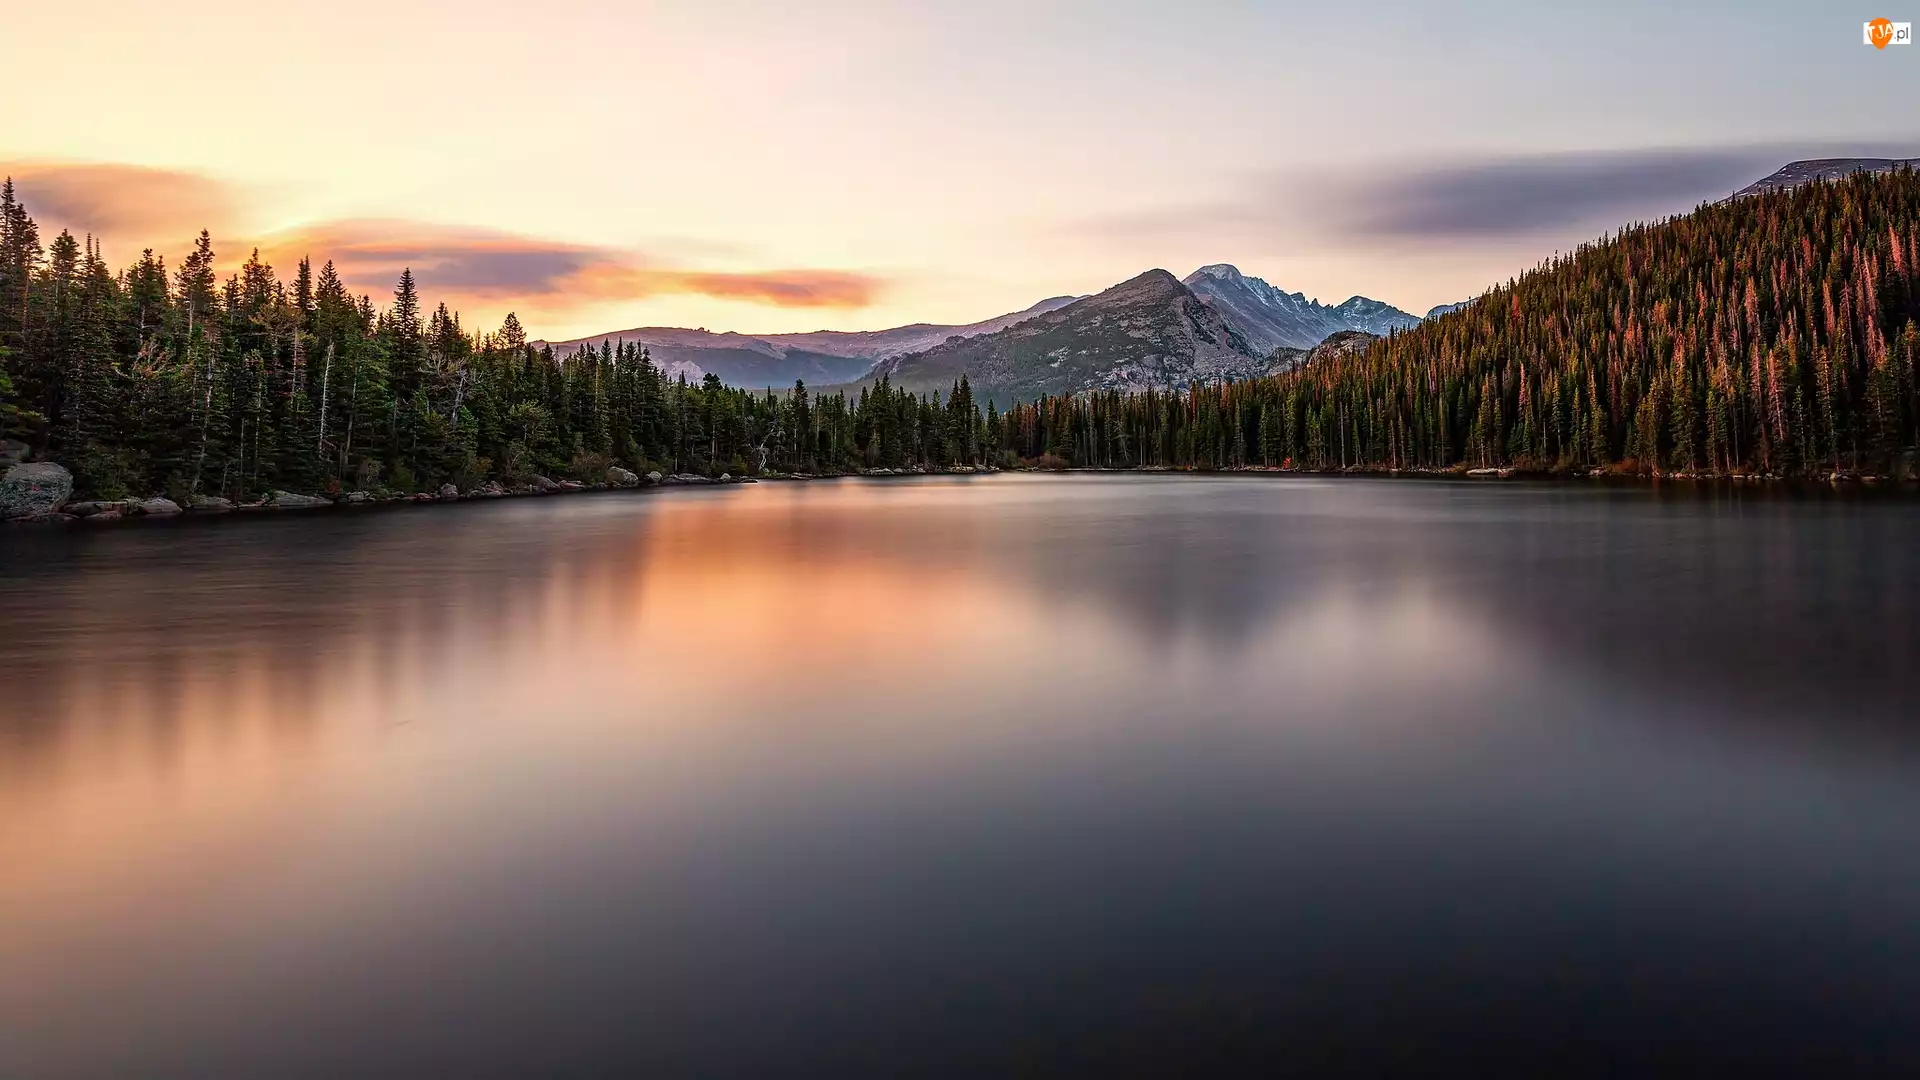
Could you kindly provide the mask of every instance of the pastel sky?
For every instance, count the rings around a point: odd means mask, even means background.
[[[232,260],[257,244],[284,270],[303,252],[341,264],[352,284],[384,303],[403,264],[481,329],[516,309],[534,334],[560,338],[645,324],[764,332],[979,320],[1056,294],[1092,292],[1155,265],[1180,273],[1221,261],[1333,303],[1360,293],[1415,311],[1462,298],[1625,220],[1677,212],[1736,188],[1795,156],[1920,156],[1920,125],[1905,115],[1920,85],[1920,48],[1865,48],[1862,21],[1920,14],[1799,0],[1382,2],[758,0],[336,0],[323,4],[220,0],[61,0],[13,6],[0,121],[0,161],[43,226],[98,232],[116,263],[151,245],[174,262],[203,225]]]

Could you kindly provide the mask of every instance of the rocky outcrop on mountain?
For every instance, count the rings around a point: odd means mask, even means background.
[[[1380,334],[1417,325],[1419,319],[1390,305],[1358,295],[1331,307],[1307,298],[1301,293],[1288,293],[1229,264],[1213,264],[1192,272],[1183,282],[1225,318],[1260,355],[1270,355],[1275,348],[1310,349],[1329,336],[1348,329]]]
[[[953,338],[931,349],[877,364],[871,376],[916,390],[945,390],[964,373],[976,393],[1007,399],[1094,389],[1135,389],[1186,385],[1189,381],[1247,377],[1265,371],[1264,356],[1217,311],[1166,270],[1152,270],[1100,293],[993,333],[969,339]]]
[[[1363,351],[1375,341],[1384,335],[1373,334],[1363,331],[1353,330],[1334,334],[1308,352],[1303,360],[1303,366],[1310,366],[1317,362],[1338,356],[1352,355]]]
[[[1408,329],[1421,323],[1419,318],[1386,303],[1359,296],[1355,296],[1334,307],[1334,311],[1346,329],[1376,336],[1385,336],[1394,331]]]
[[[1429,320],[1458,311],[1466,307],[1472,301],[1462,301],[1457,303],[1438,305],[1429,310],[1422,321]]]
[[[730,386],[789,388],[797,378],[814,385],[842,383],[858,379],[878,361],[930,348],[954,337],[968,338],[995,332],[1074,302],[1076,297],[1060,296],[1043,300],[1029,308],[967,325],[915,324],[882,330],[853,332],[825,331],[763,335],[715,333],[702,329],[646,327],[551,343],[556,355],[568,355],[584,347],[599,347],[603,342],[644,344],[657,364],[674,376],[685,373],[692,382],[711,372]]]
[[[1796,187],[1813,181],[1842,179],[1859,172],[1882,173],[1903,167],[1920,169],[1920,158],[1895,159],[1877,158],[1800,159],[1789,163],[1770,175],[1734,193],[1734,199],[1780,189]]]

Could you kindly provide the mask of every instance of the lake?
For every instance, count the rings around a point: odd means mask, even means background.
[[[1913,1072],[1920,1044],[1920,503],[1852,494],[1248,476],[1013,475],[778,484],[0,533],[0,1076],[1004,1075],[1469,1067],[1619,1075],[1669,1068]]]

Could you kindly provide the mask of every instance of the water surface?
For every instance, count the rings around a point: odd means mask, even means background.
[[[1291,1067],[1547,1066],[1557,1075],[1677,1065],[1905,1072],[1920,1063],[1920,508],[1910,502],[1668,490],[1251,477],[1005,476],[684,490],[272,518],[0,531],[0,1076],[987,1075]]]

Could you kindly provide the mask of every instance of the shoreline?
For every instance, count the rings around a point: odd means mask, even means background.
[[[806,473],[774,472],[751,476],[651,473],[644,477],[590,483],[536,478],[536,482],[510,488],[495,482],[462,493],[445,484],[439,493],[348,492],[335,496],[317,496],[278,491],[261,500],[243,503],[201,495],[184,506],[163,497],[61,501],[55,511],[5,518],[4,525],[101,525],[121,521],[275,516],[322,510],[440,505],[593,493],[657,491],[677,487],[699,487],[851,479],[893,479],[934,476],[1031,475],[1090,475],[1252,476],[1555,483],[1597,482],[1609,486],[1659,488],[1663,483],[1782,490],[1844,490],[1920,493],[1920,481],[1883,476],[1836,473],[1823,477],[1711,473],[1637,473],[1601,469],[1560,471],[1501,468],[1395,469],[1361,466],[1324,470],[1266,466],[1248,466],[1219,469],[1161,466],[1127,467],[1072,466],[1064,468],[972,466],[940,467],[915,466]]]

